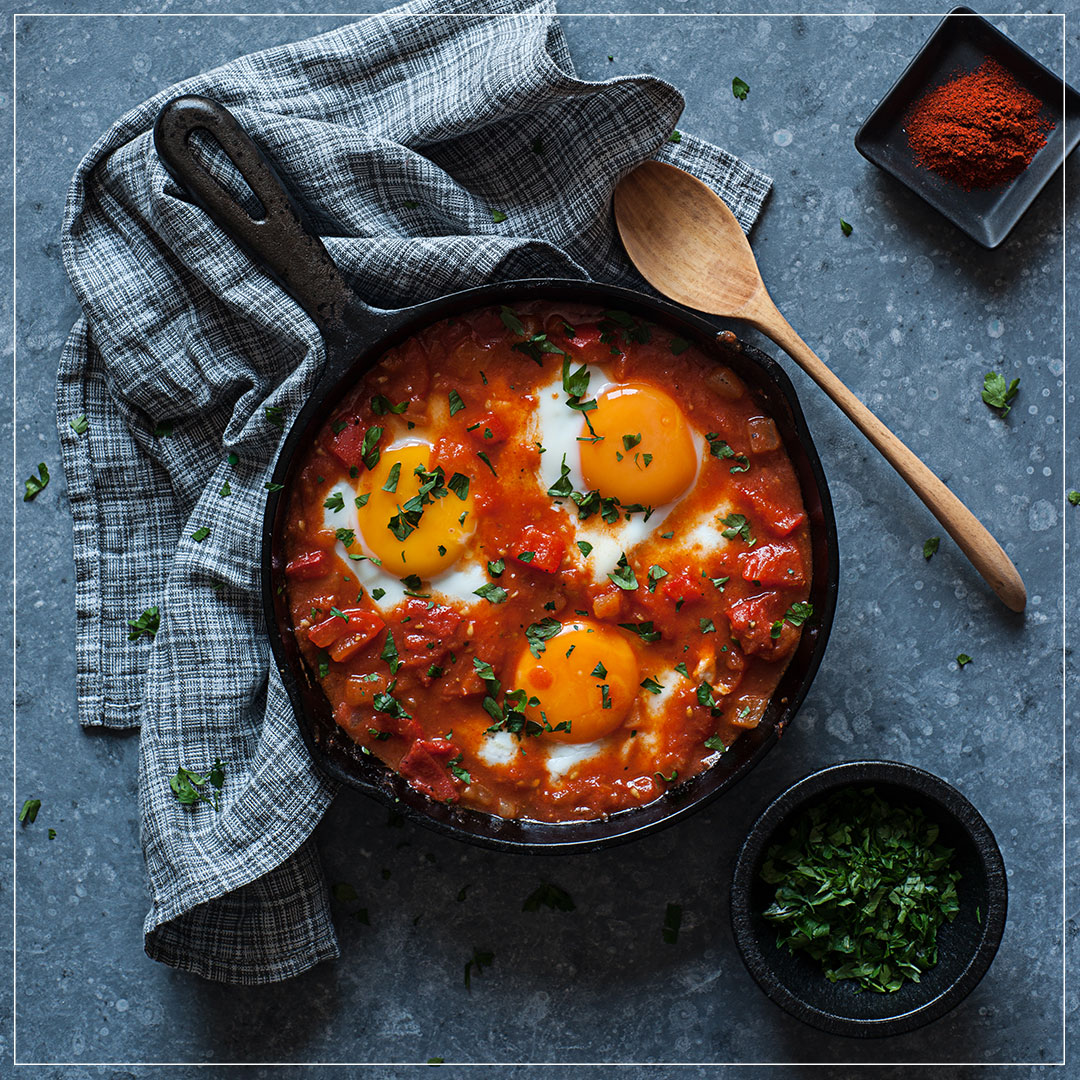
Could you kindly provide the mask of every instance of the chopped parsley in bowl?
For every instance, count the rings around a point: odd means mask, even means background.
[[[945,1014],[973,989],[992,962],[1004,929],[1007,895],[1004,866],[994,836],[978,812],[956,789],[936,776],[906,764],[874,761],[838,764],[808,776],[779,796],[756,821],[738,857],[731,895],[731,916],[735,938],[746,966],[768,996],[798,1019],[831,1033],[862,1037],[893,1035],[914,1029]]]

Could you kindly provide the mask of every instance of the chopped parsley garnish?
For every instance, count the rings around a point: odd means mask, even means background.
[[[219,810],[219,796],[225,781],[225,766],[218,757],[205,776],[181,766],[175,775],[169,778],[170,787],[181,805],[193,805],[200,801],[212,804],[215,810]],[[208,783],[211,790],[206,790]]]
[[[457,496],[462,501],[466,501],[469,491],[470,481],[468,477],[461,473],[455,472],[451,478],[446,484],[447,489]]]
[[[641,687],[649,691],[655,695],[659,695],[663,691],[664,687],[654,679],[650,677],[648,677],[640,683]]]
[[[796,602],[791,605],[785,613],[784,618],[795,627],[799,627],[813,615],[813,605],[808,601],[806,602]]]
[[[840,225],[842,233],[845,237],[852,235],[853,226],[841,217],[840,220]]]
[[[448,766],[452,774],[459,780],[466,784],[472,784],[472,779],[470,774],[461,764],[464,755],[460,753],[453,758],[449,759]]]
[[[505,560],[502,558],[493,561],[489,560],[487,563],[487,567],[489,574],[493,577],[499,577],[505,570]]]
[[[129,631],[128,640],[137,640],[145,634],[152,638],[155,636],[160,626],[160,616],[159,607],[156,605],[144,610],[136,620],[128,620]]]
[[[622,440],[624,448],[627,451],[640,444],[642,440],[642,433],[638,433],[633,435],[629,434],[622,435]]]
[[[668,571],[657,564],[654,564],[649,568],[647,576],[649,582],[648,589],[650,593],[654,592],[658,582],[668,575]]]
[[[705,634],[715,632],[715,626],[712,620],[705,617],[699,618],[699,626],[702,634]]]
[[[928,561],[936,554],[939,549],[940,541],[940,537],[931,537],[924,542],[922,552],[924,559]]]
[[[749,458],[745,455],[736,455],[727,442],[713,432],[706,433],[706,439],[709,445],[711,455],[720,459],[733,459],[737,463],[728,470],[732,473],[745,472],[749,470],[750,464]]]
[[[707,681],[703,680],[698,686],[696,690],[696,695],[698,703],[703,706],[710,708],[713,716],[718,716],[720,712],[719,703],[715,696],[715,688]]]
[[[50,478],[48,469],[46,463],[40,462],[38,468],[39,475],[31,474],[29,478],[25,481],[25,488],[24,501],[32,501],[48,485]]]
[[[350,621],[349,616],[336,607],[331,606],[330,611],[331,617],[341,618],[343,620],[347,623]]]
[[[575,371],[571,373],[570,358],[564,353],[562,367],[562,387],[567,396],[566,406],[580,412],[593,439],[599,438],[593,428],[587,412],[597,409],[597,403],[595,399],[583,401],[583,397],[587,394],[590,378],[587,364],[583,364]]]
[[[623,590],[631,591],[638,589],[638,582],[633,568],[629,565],[626,555],[621,553],[616,569],[607,575],[611,581]]]
[[[492,583],[486,583],[475,591],[474,589],[474,594],[483,598],[493,604],[499,604],[504,602],[508,596],[507,590],[496,584]]]
[[[338,528],[335,533],[336,539],[342,543],[347,548],[351,547],[355,540],[355,534],[354,530],[343,528]]]
[[[498,475],[488,455],[483,451],[478,451],[477,455],[487,466],[495,477]]]
[[[661,632],[654,630],[654,622],[650,620],[637,623],[626,623],[618,624],[620,627],[634,633],[644,642],[655,642],[661,639]]]
[[[550,617],[546,617],[539,622],[531,624],[526,628],[526,637],[530,651],[534,657],[539,657],[546,649],[546,642],[562,630],[562,623]]]
[[[341,491],[334,491],[323,503],[324,508],[331,510],[333,512],[338,512],[344,509],[344,497]]]
[[[654,775],[660,779],[667,783],[673,783],[677,780],[678,774],[677,769],[673,769],[670,776],[666,776],[660,772],[656,772]]]
[[[343,420],[338,420],[331,425],[332,431],[335,435],[339,434],[348,427],[348,423]]]
[[[377,712],[382,712],[399,719],[413,719],[404,708],[391,694],[396,683],[391,683],[387,691],[376,694],[373,700],[373,706]]]
[[[686,678],[690,677],[688,669],[684,661],[674,665],[675,672]]]
[[[548,882],[542,882],[523,902],[521,911],[532,912],[539,911],[542,906],[554,910],[569,912],[574,911],[576,906],[569,893],[557,886]]]
[[[708,749],[722,753],[726,751],[727,747],[723,742],[721,737],[718,733],[708,737],[704,741],[704,746]]]
[[[457,412],[461,411],[465,408],[465,404],[459,393],[456,389],[451,389],[448,394],[450,416],[453,417]]]
[[[41,799],[26,799],[20,811],[18,820],[24,825],[34,822],[41,807]]]
[[[592,672],[590,673],[592,677],[603,680],[607,675],[607,670],[601,661],[598,661]]]
[[[988,372],[984,378],[984,384],[981,396],[983,401],[989,406],[998,410],[1001,417],[1007,416],[1012,407],[1010,403],[1017,394],[1020,378],[1015,378],[1009,383],[999,374],[995,372]]]
[[[522,337],[528,337],[527,332],[520,320],[510,307],[503,305],[501,308],[500,316],[503,323],[512,333]]]
[[[269,482],[265,482],[263,486],[269,492],[276,492],[284,490],[284,485],[277,483]]]
[[[972,661],[971,657],[965,653],[961,653],[956,657],[956,661],[959,667],[962,668]]]
[[[583,556],[587,558],[593,549],[593,545],[586,541],[577,541],[577,545]]]
[[[722,518],[721,523],[727,527],[722,532],[722,536],[728,539],[740,537],[751,547],[757,542],[751,535],[751,523],[744,515],[732,513]]]
[[[388,629],[385,642],[380,654],[380,659],[387,661],[390,667],[391,675],[396,675],[397,671],[403,662],[400,659],[392,631]]]
[[[371,409],[376,415],[395,414],[399,414],[403,413],[407,410],[409,402],[407,400],[393,405],[388,398],[381,394],[376,394],[371,400]]]
[[[206,526],[201,526],[194,531],[191,535],[191,539],[197,542],[201,542],[207,538],[210,534],[210,528]]]
[[[383,485],[382,490],[393,493],[396,492],[398,483],[400,478],[401,466],[401,462],[395,462],[392,466],[388,475],[387,482]]]
[[[535,557],[535,551],[523,551],[514,556],[519,561],[527,564],[532,562]]]
[[[480,974],[485,966],[490,966],[494,959],[494,953],[489,951],[483,951],[474,947],[472,959],[466,962],[465,967],[464,981],[467,990],[471,990],[471,974],[474,966],[477,974]]]
[[[666,906],[664,923],[662,929],[662,936],[665,943],[670,944],[676,944],[682,920],[682,909],[680,905],[669,903]]]
[[[364,466],[370,471],[376,467],[381,455],[378,445],[383,433],[383,427],[374,426],[366,430],[361,447],[361,455]]]
[[[167,438],[173,436],[173,425],[169,422],[160,422],[155,428],[153,432],[153,437],[158,438]]]
[[[422,579],[417,574],[412,574],[400,579],[402,583],[407,589],[416,591],[422,587]]]
[[[386,590],[380,587],[371,588],[371,595],[374,600],[379,601],[385,596]]]
[[[669,343],[669,348],[673,355],[679,355],[687,350],[691,344],[688,340],[680,337],[673,337]]]
[[[798,816],[783,839],[767,851],[760,877],[776,888],[773,902],[762,914],[777,930],[777,946],[804,952],[820,963],[828,980],[854,979],[860,989],[884,993],[897,991],[907,979],[915,981],[937,962],[937,935],[941,924],[953,920],[960,909],[956,886],[961,874],[949,868],[954,851],[939,842],[939,826],[927,819],[921,809],[887,803],[873,788],[848,788],[835,792]]]
[[[739,100],[745,100],[749,92],[749,85],[742,79],[738,77],[734,77],[732,81],[732,92],[734,97]]]
[[[607,683],[600,685],[602,709],[612,709],[612,704],[610,696],[610,687]]]
[[[73,420],[69,421],[69,425],[76,435],[81,436],[88,430],[89,424],[87,417],[82,415]]]
[[[330,663],[329,653],[321,649],[317,657],[318,678],[322,680],[328,677],[329,671],[329,661]]]

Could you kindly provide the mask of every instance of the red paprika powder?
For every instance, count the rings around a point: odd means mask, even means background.
[[[1046,145],[1046,134],[1056,126],[1049,118],[1041,115],[1041,101],[1018,83],[1012,74],[993,58],[986,58],[975,71],[958,75],[916,101],[905,118],[904,126],[918,166],[933,170],[967,190],[989,188],[1010,181],[1023,172],[1039,149]]]

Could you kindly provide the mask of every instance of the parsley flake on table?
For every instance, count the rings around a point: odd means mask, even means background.
[[[853,229],[852,225],[842,218],[840,218],[840,227],[843,235],[846,237],[851,236]]]
[[[732,92],[734,97],[739,100],[746,100],[750,87],[744,80],[739,77],[734,77],[732,81]]]
[[[524,900],[521,911],[532,912],[539,911],[542,906],[554,910],[560,910],[566,912],[574,911],[576,906],[570,894],[560,887],[543,880],[540,885]]]
[[[1070,490],[1066,496],[1068,503],[1073,506],[1080,505],[1080,491],[1074,490]]]
[[[172,437],[173,433],[173,425],[169,422],[160,422],[155,428],[153,432],[153,437],[158,438],[165,438]]]
[[[285,419],[284,418],[284,406],[273,406],[269,405],[264,407],[264,413],[267,420],[273,425],[279,428],[284,428]]]
[[[1009,384],[998,372],[989,372],[985,375],[982,393],[982,400],[989,406],[998,410],[1003,419],[1011,410],[1011,401],[1017,395],[1020,378],[1014,378]]]
[[[852,978],[860,989],[884,993],[897,991],[907,979],[915,981],[937,961],[937,935],[940,925],[955,918],[959,908],[956,884],[961,875],[949,867],[954,851],[938,842],[939,828],[918,809],[886,802],[873,788],[844,788],[813,805],[795,819],[783,839],[768,849],[761,871],[762,880],[776,887],[772,903],[762,914],[777,930],[777,947],[802,952],[821,964],[825,977],[832,982]]]
[[[230,496],[232,492],[231,485],[227,479],[222,485],[219,491],[219,496],[224,497]]]
[[[76,435],[81,436],[88,430],[89,424],[87,417],[85,415],[81,415],[74,420],[69,421],[69,425]]]
[[[170,787],[180,804],[190,806],[202,801],[212,804],[215,810],[219,810],[219,797],[225,781],[225,766],[218,757],[206,776],[180,766],[177,773],[169,779]],[[207,791],[207,784],[211,790]]]
[[[677,144],[681,142],[682,136],[680,132],[677,129],[672,131],[668,138],[668,142]]]
[[[939,549],[940,541],[940,537],[930,537],[924,543],[922,551],[924,559],[928,561],[936,554]]]
[[[40,462],[38,468],[39,475],[32,474],[25,482],[25,493],[22,501],[32,501],[48,485],[50,478],[48,469],[46,463]]]
[[[474,947],[472,959],[466,962],[464,973],[464,980],[466,989],[471,991],[471,975],[474,967],[477,974],[482,973],[484,967],[490,966],[494,959],[494,953],[489,951],[483,951]]]
[[[128,620],[129,631],[128,640],[132,641],[137,640],[145,634],[152,638],[155,636],[160,626],[160,616],[159,607],[156,605],[144,610],[138,618],[133,620]]]
[[[194,531],[191,535],[191,539],[200,543],[210,536],[210,528],[206,526],[201,526]]]
[[[493,223],[498,224],[507,220],[507,214],[501,210],[493,209],[491,211],[491,219]]]
[[[682,906],[670,902],[666,906],[665,917],[662,932],[663,941],[668,944],[676,944],[682,921]]]
[[[964,653],[962,653],[956,656],[956,662],[961,669],[972,661],[972,657]]]
[[[24,802],[19,814],[18,820],[24,826],[35,821],[41,806],[41,799],[27,799]]]
[[[263,486],[269,492],[279,492],[284,490],[284,485],[279,483],[265,482]]]

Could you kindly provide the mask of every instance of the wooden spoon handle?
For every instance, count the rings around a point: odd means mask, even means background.
[[[925,504],[1006,606],[1014,611],[1022,611],[1026,604],[1026,589],[1017,569],[995,539],[953,492],[851,392],[802,340],[771,301],[759,301],[752,314],[747,312],[748,320],[784,350],[814,380],[882,454]]]

